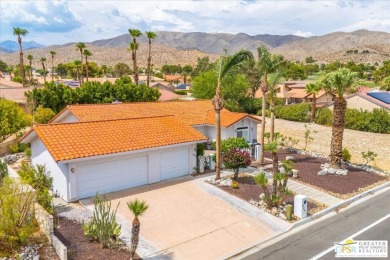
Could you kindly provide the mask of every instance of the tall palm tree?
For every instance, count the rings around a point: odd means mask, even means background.
[[[56,52],[54,51],[50,51],[51,57],[51,71],[52,81],[54,81],[54,73],[53,75],[54,69],[54,57],[56,54]]]
[[[132,52],[133,67],[134,75],[134,80],[136,85],[138,85],[139,78],[138,75],[137,58],[136,53],[139,47],[139,42],[138,44],[136,38],[140,37],[142,34],[140,30],[136,29],[128,29],[129,33],[132,37],[132,41],[130,44],[130,49]]]
[[[106,76],[107,70],[108,69],[107,65],[102,65],[101,68],[102,71],[104,76]]]
[[[83,61],[83,51],[86,47],[86,44],[82,42],[78,42],[75,46],[77,51],[81,52],[80,53],[80,61]],[[82,81],[83,80],[81,74],[80,75],[80,81]]]
[[[327,74],[322,82],[326,91],[335,95],[334,104],[332,126],[332,134],[331,143],[330,160],[331,164],[335,167],[341,167],[342,157],[342,148],[343,136],[345,125],[345,115],[347,106],[347,102],[345,98],[344,99],[344,94],[353,92],[355,89],[356,78],[357,74],[352,72],[346,68],[341,68],[336,71]]]
[[[224,57],[220,58],[218,66],[218,78],[216,90],[216,94],[212,100],[215,112],[216,128],[216,175],[215,179],[220,179],[221,154],[221,123],[220,112],[224,106],[224,102],[221,93],[221,82],[223,78],[228,77],[233,77],[235,72],[246,62],[253,59],[253,54],[248,51],[241,50],[235,54],[229,57]]]
[[[81,86],[82,81],[81,83],[80,67],[82,67],[82,63],[81,60],[74,60],[74,64],[76,68],[76,72],[77,78],[79,82],[79,86]]]
[[[27,58],[29,61],[29,79],[31,85],[32,82],[32,65],[33,55],[29,54],[27,57]]]
[[[24,36],[28,34],[29,32],[25,29],[18,27],[13,27],[13,34],[17,36],[18,38],[19,47],[20,51],[20,58],[19,62],[20,70],[20,74],[22,78],[22,83],[24,87],[25,85],[25,72],[23,62],[23,57],[22,44],[22,40],[21,36]]]
[[[86,80],[88,83],[88,71],[89,73],[88,69],[89,71],[88,64],[88,57],[92,56],[92,54],[89,50],[85,49],[83,52],[84,58],[85,56],[86,71]]]
[[[151,44],[152,44],[151,40],[156,38],[157,36],[157,34],[155,32],[149,31],[144,32],[146,33],[148,40],[149,47],[148,56],[147,73],[147,86],[151,85],[150,84],[151,66]]]
[[[264,143],[265,145],[264,139],[265,129],[266,99],[267,93],[269,89],[268,78],[269,74],[277,72],[284,62],[284,56],[271,54],[264,45],[258,48],[258,63],[259,61],[258,67],[260,75],[261,80],[262,102],[262,122],[261,143],[261,152],[260,163],[264,164]],[[271,120],[271,140],[273,140],[273,123]]]
[[[306,93],[310,94],[313,96],[312,101],[311,119],[311,123],[314,123],[315,119],[316,107],[316,95],[318,94],[322,87],[321,86],[319,83],[310,83],[306,85]]]
[[[131,212],[133,213],[134,217],[133,221],[132,222],[132,227],[131,248],[131,252],[130,259],[134,259],[134,257],[138,244],[139,240],[140,226],[140,222],[138,218],[144,214],[148,208],[148,206],[145,201],[141,201],[137,199],[133,200],[135,201],[131,201],[127,202],[128,207]]]
[[[42,65],[43,75],[44,79],[44,83],[46,83],[46,70],[45,65],[46,59],[45,57],[41,57],[40,60],[40,61]]]

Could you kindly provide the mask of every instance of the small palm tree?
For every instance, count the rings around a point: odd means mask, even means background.
[[[13,34],[17,36],[20,50],[20,64],[19,62],[20,70],[20,74],[22,78],[22,83],[24,87],[25,85],[25,74],[23,62],[23,57],[22,44],[22,40],[21,36],[24,36],[28,34],[29,32],[25,29],[18,27],[13,27]]]
[[[306,85],[306,93],[310,94],[313,96],[312,101],[311,119],[311,123],[314,123],[315,119],[316,107],[316,96],[322,88],[320,84],[316,83],[310,83]]]
[[[134,80],[136,85],[138,85],[139,78],[138,75],[137,58],[136,53],[139,47],[139,42],[138,44],[136,38],[140,37],[142,34],[140,30],[136,29],[128,29],[129,33],[132,37],[132,41],[130,44],[130,49],[132,52],[133,67],[134,75]]]
[[[82,42],[78,42],[75,46],[76,47],[76,51],[79,51],[80,53],[80,61],[83,61],[83,50],[86,48],[86,44]],[[81,74],[80,77],[80,81],[82,80],[81,78]]]
[[[149,206],[147,205],[145,201],[141,201],[137,199],[133,200],[135,201],[131,201],[127,202],[128,207],[131,212],[133,213],[134,217],[132,224],[132,228],[131,247],[131,254],[130,259],[134,259],[134,256],[139,242],[140,224],[138,217],[142,216],[145,213]]]
[[[101,69],[103,73],[103,76],[106,76],[107,70],[108,69],[107,65],[103,65],[102,64]]]
[[[88,50],[86,48],[83,52],[84,58],[85,56],[86,72],[86,80],[88,83],[88,71],[89,73],[88,68],[88,57],[92,56],[92,53]]]
[[[347,106],[347,102],[345,98],[344,99],[344,94],[349,93],[355,91],[356,82],[355,79],[357,74],[353,72],[346,68],[341,68],[336,71],[327,74],[322,82],[326,91],[335,95],[334,104],[334,108],[332,124],[331,150],[330,155],[330,161],[333,166],[337,167],[341,167],[342,158],[342,148],[343,136],[345,125],[345,115]]]
[[[54,57],[56,54],[56,52],[54,51],[50,51],[51,57],[51,71],[52,81],[54,81],[54,73],[53,75],[54,67]]]
[[[32,65],[33,55],[29,54],[27,57],[27,58],[29,61],[29,79],[31,85],[32,82]]]
[[[155,32],[149,31],[144,32],[146,33],[148,40],[149,47],[148,56],[147,73],[147,86],[150,86],[150,82],[151,68],[151,47],[152,43],[151,40],[156,38],[157,36],[157,34]]]
[[[44,83],[46,83],[46,69],[45,65],[46,59],[45,57],[41,57],[40,60],[40,61],[42,65],[43,75],[44,79]]]

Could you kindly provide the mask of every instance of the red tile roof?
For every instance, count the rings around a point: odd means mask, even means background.
[[[56,161],[61,161],[94,156],[125,152],[177,144],[202,141],[208,139],[193,128],[179,121],[173,116],[165,116],[163,117],[141,118],[84,122],[37,125],[33,128],[50,153]],[[28,134],[21,138],[26,138]]]

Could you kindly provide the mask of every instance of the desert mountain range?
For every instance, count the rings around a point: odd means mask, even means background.
[[[152,55],[152,61],[155,67],[160,67],[165,64],[195,65],[198,58],[209,56],[211,61],[217,59],[225,50],[230,54],[242,49],[253,51],[256,57],[256,49],[263,44],[272,52],[284,55],[289,60],[304,61],[306,57],[311,56],[319,63],[325,63],[337,60],[344,61],[354,61],[358,63],[375,63],[390,59],[390,33],[364,30],[359,30],[351,33],[339,32],[332,33],[325,35],[305,38],[292,35],[258,35],[252,36],[242,33],[237,34],[217,33],[207,33],[195,32],[191,33],[171,32],[157,32],[157,38],[153,40]],[[113,38],[86,43],[87,47],[94,55],[88,60],[96,62],[100,65],[104,64],[112,66],[119,62],[131,63],[131,56],[128,47],[130,40],[130,34],[124,34]],[[63,45],[56,45],[32,49],[24,51],[25,58],[30,53],[34,56],[33,66],[40,67],[39,58],[46,57],[50,65],[50,56],[49,51],[53,50],[57,52],[54,62],[55,64],[69,62],[80,58],[80,53],[75,50],[75,43],[68,43]],[[138,39],[141,44],[137,55],[140,67],[145,67],[147,60],[147,38],[143,36]],[[0,49],[1,59],[10,64],[17,65],[19,56],[18,52],[6,53]],[[358,50],[358,53],[347,54],[347,50]],[[369,53],[362,53],[364,49]]]

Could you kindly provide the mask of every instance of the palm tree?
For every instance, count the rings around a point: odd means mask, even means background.
[[[345,124],[345,115],[347,106],[347,102],[344,97],[344,94],[353,92],[355,89],[356,77],[356,73],[351,72],[348,68],[341,68],[336,71],[327,74],[322,82],[326,91],[335,95],[334,104],[332,126],[332,134],[331,143],[330,160],[331,164],[335,167],[341,167],[342,155],[342,149],[343,135]]]
[[[132,37],[132,41],[130,44],[130,49],[132,52],[133,67],[134,75],[134,80],[136,85],[138,85],[138,73],[137,60],[136,53],[139,47],[139,42],[138,44],[136,38],[141,36],[142,34],[140,30],[136,29],[128,29],[129,33]]]
[[[311,119],[311,123],[314,123],[315,119],[316,107],[316,96],[322,88],[320,84],[316,83],[310,83],[306,85],[306,93],[310,94],[313,96],[312,101]]]
[[[79,86],[81,86],[82,81],[81,83],[80,66],[81,68],[82,64],[81,60],[76,60],[75,59],[74,64],[76,67],[76,72],[77,78],[79,82]]]
[[[41,57],[40,60],[40,61],[42,65],[43,75],[44,79],[44,83],[46,83],[46,70],[45,65],[46,59],[45,57]]]
[[[80,61],[83,61],[83,48],[84,50],[86,48],[86,44],[82,42],[78,42],[76,45],[76,50],[80,52]],[[80,83],[82,79],[81,74],[80,73]]]
[[[281,66],[284,62],[283,56],[271,54],[264,45],[258,48],[258,56],[259,62],[258,67],[260,75],[260,78],[262,78],[261,84],[262,96],[262,121],[261,144],[261,152],[260,163],[264,164],[264,139],[265,129],[266,99],[267,93],[269,89],[268,80],[268,76],[269,74],[277,72]],[[273,122],[271,120],[271,140],[273,140],[274,126]]]
[[[386,77],[381,81],[381,88],[380,88],[381,90],[390,91],[390,76]]]
[[[141,201],[137,199],[133,200],[135,201],[131,201],[127,202],[128,207],[131,212],[133,213],[134,217],[132,224],[132,228],[131,247],[131,252],[130,259],[134,259],[134,257],[138,244],[139,240],[140,226],[140,222],[138,218],[138,217],[143,215],[146,211],[148,208],[148,206],[145,201]]]
[[[104,76],[106,76],[107,70],[108,69],[107,65],[102,65],[101,68],[102,71]]]
[[[157,37],[156,33],[155,33],[151,31],[147,31],[145,32],[146,34],[148,39],[149,47],[148,57],[147,72],[147,86],[151,85],[150,84],[151,66],[151,40],[156,38]]]
[[[220,58],[219,62],[218,77],[218,81],[216,89],[216,93],[212,101],[214,108],[215,112],[216,128],[216,175],[215,180],[220,179],[221,154],[221,126],[220,111],[223,109],[224,103],[223,99],[221,95],[221,80],[226,77],[233,77],[234,74],[244,63],[245,62],[253,59],[253,54],[248,51],[242,50],[230,57],[224,57]]]
[[[88,83],[88,57],[92,56],[92,53],[88,50],[86,48],[83,52],[84,58],[85,56],[86,68],[86,80]]]
[[[20,64],[19,62],[20,70],[20,74],[22,78],[22,83],[24,87],[25,85],[25,74],[23,62],[22,42],[22,40],[21,36],[24,36],[28,34],[29,32],[25,29],[18,27],[13,27],[13,34],[17,36],[18,36],[18,40],[20,51]]]
[[[32,82],[32,65],[33,55],[29,54],[27,57],[27,58],[29,61],[29,79],[31,85]]]
[[[54,81],[54,73],[53,75],[54,67],[54,57],[56,54],[56,52],[54,51],[50,51],[51,57],[51,71],[52,81]]]

